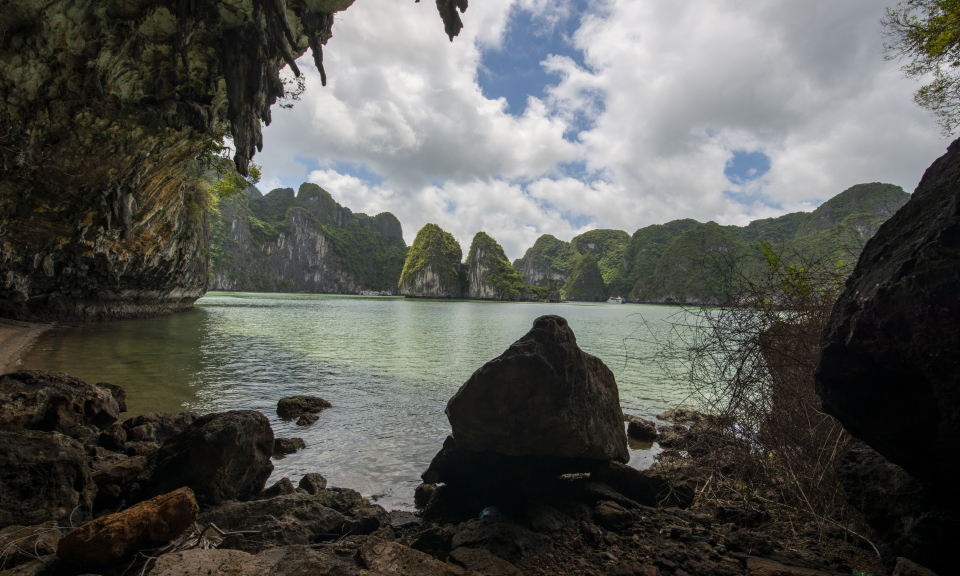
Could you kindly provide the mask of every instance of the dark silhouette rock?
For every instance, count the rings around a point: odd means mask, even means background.
[[[277,403],[277,415],[281,418],[287,419],[297,417],[304,414],[316,414],[327,408],[331,407],[330,403],[319,397],[303,395],[283,398]]]
[[[0,528],[15,524],[31,526],[52,520],[68,522],[72,514],[74,524],[89,517],[97,490],[87,463],[87,457],[82,446],[76,441],[60,433],[26,430],[17,432],[0,431]]]
[[[144,456],[135,456],[125,458],[93,472],[93,479],[98,489],[94,510],[98,514],[104,511],[114,510],[123,504],[137,500],[140,492],[140,485],[136,481],[148,464],[148,459]]]
[[[549,537],[529,530],[517,524],[496,517],[492,518],[470,520],[457,526],[451,544],[454,550],[461,547],[472,548],[481,548],[511,562],[516,562],[526,557],[541,555],[553,551],[553,544]]]
[[[923,559],[925,565],[937,572],[950,574],[955,564],[952,543],[960,540],[960,515],[944,508],[944,502],[948,501],[935,485],[915,479],[900,467],[890,462],[875,450],[863,443],[857,443],[847,453],[838,472],[838,478],[845,491],[848,503],[863,514],[865,520],[871,528],[888,562],[892,563],[896,556]]]
[[[163,494],[184,486],[190,487],[194,492],[198,503],[202,505],[214,505],[227,500],[245,500],[259,495],[273,470],[271,460],[274,442],[273,432],[266,417],[259,412],[244,410],[210,414],[200,417],[179,434],[167,441],[161,449],[150,457],[149,464],[140,477],[144,497]]]
[[[302,449],[306,447],[305,441],[300,438],[275,438],[274,445],[274,456],[290,454]]]
[[[303,414],[299,416],[295,425],[303,427],[309,426],[317,422],[320,418],[315,414]]]
[[[304,490],[311,495],[316,494],[325,489],[327,485],[327,481],[323,476],[318,473],[308,473],[302,477],[298,484],[299,488]]]
[[[505,455],[630,461],[618,391],[613,374],[599,359],[580,350],[566,320],[558,316],[542,316],[535,321],[532,329],[500,356],[477,370],[448,403],[446,413],[453,429],[453,436],[460,447],[475,452],[493,451]]]
[[[122,451],[124,446],[127,441],[127,435],[126,430],[121,424],[114,424],[100,432],[99,439],[100,446],[112,451]]]
[[[297,490],[289,478],[284,477],[268,488],[264,489],[259,498],[262,499],[267,499],[282,495],[292,494]]]
[[[34,430],[66,432],[74,427],[92,425],[102,428],[109,426],[119,418],[119,405],[110,390],[98,387],[64,374],[44,371],[21,371],[0,376],[0,430]]]
[[[892,576],[938,576],[935,572],[920,565],[906,558],[898,557],[893,571]]]
[[[656,440],[658,435],[657,428],[654,422],[632,415],[624,415],[627,422],[627,435],[631,438],[645,442],[652,442]]]
[[[601,501],[595,507],[593,511],[593,516],[596,523],[601,526],[608,529],[617,531],[625,529],[633,524],[633,517],[629,510],[612,501]]]
[[[836,417],[846,429],[917,479],[937,483],[953,483],[960,473],[960,367],[956,344],[960,339],[960,141],[953,141],[946,154],[929,166],[911,199],[890,218],[867,243],[822,335],[820,360],[816,372],[816,389],[826,412]],[[891,424],[909,415],[913,430],[909,435]]]
[[[185,531],[197,518],[198,506],[190,489],[185,487],[172,492],[135,505],[123,511],[96,519],[73,530],[60,541],[56,554],[62,561],[83,566],[103,566],[132,552],[148,546],[171,541]]]
[[[127,420],[122,425],[127,434],[127,441],[144,441],[162,444],[182,431],[196,420],[200,416],[192,412],[181,413],[175,416],[165,412],[156,412],[143,414]]]

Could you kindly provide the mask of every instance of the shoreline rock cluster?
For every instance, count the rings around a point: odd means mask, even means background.
[[[659,417],[692,424],[661,427],[660,439],[675,432],[677,444],[651,470],[639,471],[624,464],[628,459],[626,427],[649,433],[651,423],[623,416],[613,375],[599,360],[581,351],[565,319],[547,315],[502,355],[479,369],[450,401],[447,411],[453,431],[426,472],[416,495],[421,512],[387,511],[348,488],[332,487],[316,472],[266,485],[280,441],[274,434],[265,416],[245,409],[213,414],[147,414],[119,422],[125,398],[122,388],[104,383],[92,385],[60,373],[20,372],[0,376],[0,574],[26,576],[151,574],[161,576],[188,574],[285,576],[297,574],[438,576],[563,574],[668,576],[747,575],[834,576],[858,570],[879,576],[885,571],[867,543],[842,530],[783,522],[778,506],[703,496],[706,486],[693,459],[681,454],[710,417],[679,410]],[[310,396],[282,399],[277,411],[289,419],[319,412],[330,404]],[[932,574],[902,558],[894,574]]]

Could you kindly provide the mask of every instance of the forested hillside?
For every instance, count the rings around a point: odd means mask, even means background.
[[[729,269],[723,272],[723,266],[735,260],[741,272],[762,268],[764,262],[760,242],[766,242],[789,263],[793,260],[827,258],[853,264],[867,240],[910,197],[900,187],[888,184],[872,183],[853,186],[827,201],[812,212],[800,212],[751,222],[748,226],[721,226],[713,222],[701,223],[689,218],[640,228],[631,236],[620,230],[593,230],[565,242],[550,235],[543,235],[514,265],[527,283],[543,286],[551,278],[559,281],[568,298],[594,300],[620,295],[636,302],[689,302],[714,301],[725,293]],[[584,282],[581,278],[572,292],[566,284],[576,269],[581,273],[592,265],[580,259],[587,253],[593,258],[603,283],[590,282],[590,294],[584,292]]]

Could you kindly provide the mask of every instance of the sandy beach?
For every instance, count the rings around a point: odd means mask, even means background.
[[[0,375],[20,369],[20,360],[22,353],[30,347],[39,335],[55,326],[50,324],[31,323],[5,319],[0,319]]]

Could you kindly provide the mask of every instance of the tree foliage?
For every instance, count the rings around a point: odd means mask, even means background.
[[[919,79],[929,77],[933,79],[915,92],[914,99],[916,103],[934,114],[942,128],[945,137],[955,132],[960,122],[960,47],[960,0],[904,0],[888,10],[881,22],[888,40],[884,45],[886,60],[906,60],[901,69],[907,77]]]

